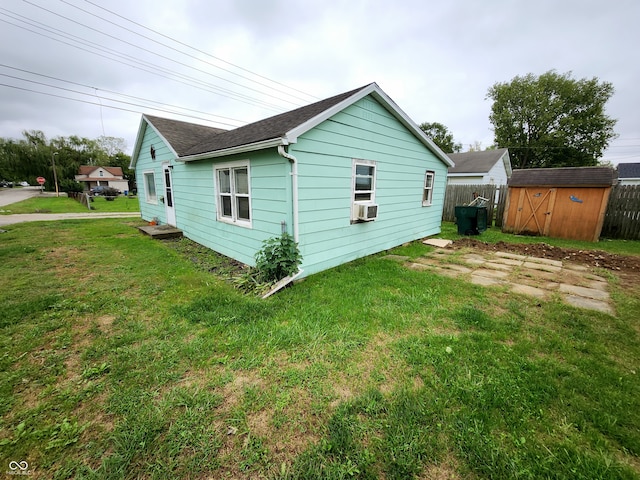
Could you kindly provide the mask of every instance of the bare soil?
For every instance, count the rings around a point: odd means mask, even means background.
[[[460,248],[467,247],[487,251],[503,251],[542,258],[573,262],[590,266],[629,274],[640,275],[640,257],[619,255],[597,250],[575,250],[552,246],[544,243],[522,244],[507,243],[502,241],[495,243],[488,243],[472,238],[464,238],[454,241],[454,248]]]

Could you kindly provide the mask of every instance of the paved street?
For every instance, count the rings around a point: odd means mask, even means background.
[[[25,200],[32,197],[40,194],[40,187],[30,186],[31,187],[0,188],[0,208],[10,204]]]

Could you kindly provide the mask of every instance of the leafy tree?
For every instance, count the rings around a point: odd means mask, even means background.
[[[426,122],[419,125],[419,127],[426,135],[430,137],[435,144],[446,153],[460,152],[462,148],[462,143],[455,143],[453,135],[446,126],[437,122],[430,123]]]
[[[605,115],[605,105],[614,92],[612,83],[600,82],[597,78],[576,80],[572,78],[571,73],[559,74],[554,71],[549,71],[537,77],[532,74],[517,76],[509,82],[494,84],[488,91],[487,98],[493,100],[490,117],[494,129],[495,143],[501,147],[508,147],[514,168],[580,166],[596,165],[603,152],[616,135],[613,129],[617,121]]]

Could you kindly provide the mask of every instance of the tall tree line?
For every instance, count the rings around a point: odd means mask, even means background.
[[[18,139],[6,138],[0,138],[0,179],[15,182],[26,181],[33,185],[37,185],[36,178],[40,176],[46,179],[45,188],[54,189],[53,163],[55,162],[56,172],[59,183],[73,180],[81,165],[112,166],[122,167],[125,178],[129,180],[134,180],[135,171],[129,170],[130,156],[124,153],[126,146],[124,139],[104,136],[94,139],[75,136],[63,137],[56,137],[49,140],[41,130],[23,131],[23,138]]]

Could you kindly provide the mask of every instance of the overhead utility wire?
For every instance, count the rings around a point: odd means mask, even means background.
[[[228,117],[212,114],[202,111],[156,101],[140,97],[124,94],[110,90],[83,84],[76,82],[34,72],[3,64],[0,64],[0,67],[6,68],[41,77],[82,87],[109,93],[123,97],[142,101],[150,104],[160,105],[166,107],[175,108],[186,111],[224,119],[236,122],[242,125],[248,123],[248,122]],[[118,101],[114,99],[109,100]]]
[[[0,83],[0,86],[2,86],[19,90],[43,95],[58,98],[74,101],[90,105],[100,106],[117,110],[131,112],[139,114],[144,113],[137,110],[133,110],[129,108],[120,107],[113,105],[107,105],[97,102],[93,102],[67,96],[59,95],[52,93],[39,91],[19,86],[2,83]],[[158,111],[179,115],[191,118],[229,126],[236,128],[237,126],[217,121],[213,122],[209,119],[188,115],[181,114],[176,112],[155,108]],[[52,87],[69,91],[83,95],[93,97],[93,95],[59,87]],[[123,104],[147,108],[147,106],[115,100],[111,100]],[[40,83],[38,82],[29,81],[33,83]]]
[[[223,68],[215,64],[178,49],[135,31],[94,13],[84,9],[65,0],[58,0],[61,2],[122,29],[174,51],[241,78],[302,101],[307,103],[308,99],[303,98],[248,77],[228,69]],[[187,47],[195,51],[203,54],[251,73],[257,76],[290,89],[304,94],[312,98],[312,96],[291,87],[284,85],[225,61],[219,58],[197,49],[151,29],[142,25],[124,18],[132,23],[163,37]],[[124,17],[91,2],[86,2],[114,15],[120,18]]]
[[[162,37],[200,53],[238,69],[256,76],[291,90],[296,91],[317,100],[320,98],[308,93],[262,75],[230,62],[178,40],[125,17],[117,13],[107,9],[95,3],[88,0],[83,1],[124,20]],[[229,72],[235,75],[241,76],[234,72]]]
[[[301,106],[300,104],[264,92],[232,81],[225,78],[171,58],[135,44],[124,40],[116,36],[107,33],[95,28],[90,27],[80,22],[36,4],[28,0],[23,0],[24,2],[75,24],[86,28],[110,38],[164,59],[190,69],[233,84],[260,94],[268,96],[281,101],[289,103],[296,106]]]
[[[13,23],[6,20],[0,19],[3,22],[58,42],[87,52],[146,72],[182,83],[208,92],[255,106],[259,106],[280,112],[284,110],[281,108],[258,99],[224,89],[183,74],[179,74],[168,69],[122,53],[98,45],[93,42],[83,40],[76,36],[70,35],[86,43],[88,42],[98,46],[88,46],[97,50],[101,50],[110,55],[120,57],[124,60],[117,60],[100,54],[95,52],[50,36]],[[150,66],[150,68],[161,70],[169,75],[185,79],[192,83],[184,82],[152,70],[148,70],[135,64],[128,63],[129,58]],[[19,21],[44,30],[72,41],[76,41],[67,34],[62,34],[54,32],[45,28],[30,24],[23,20],[17,19]],[[221,90],[235,96],[225,95],[211,89]],[[204,86],[199,87],[193,83],[198,83]],[[249,101],[241,100],[246,97]]]

